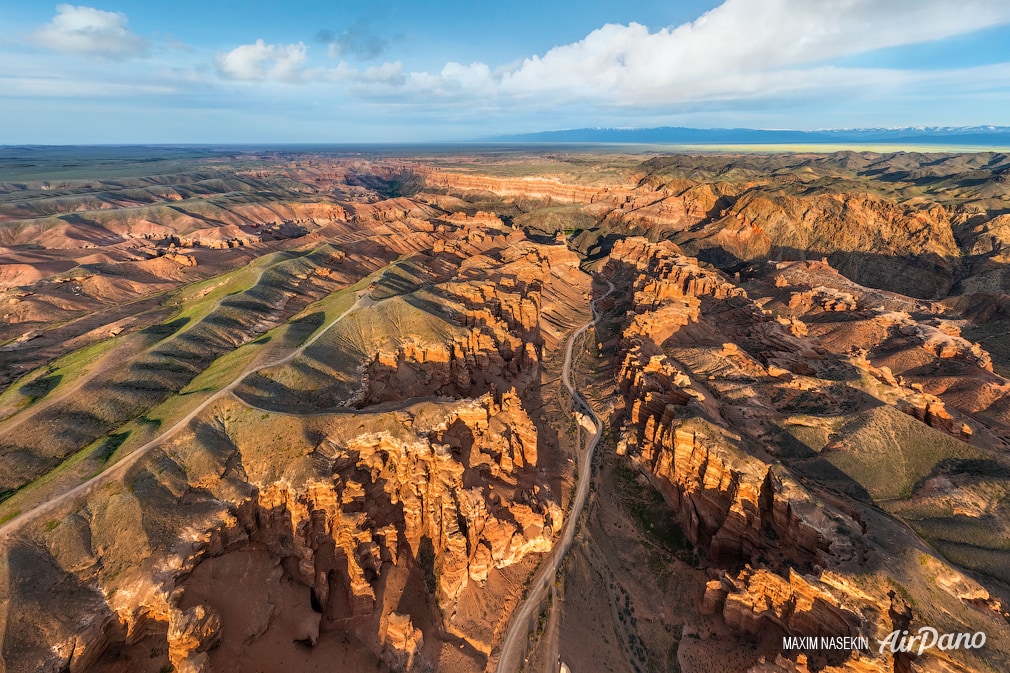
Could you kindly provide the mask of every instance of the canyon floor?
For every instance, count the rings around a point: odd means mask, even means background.
[[[0,671],[53,673],[347,671],[904,672],[1004,671],[1010,663],[1010,157],[1000,154],[621,154],[613,150],[470,148],[418,155],[400,151],[2,148],[0,188]],[[880,642],[925,627],[942,634],[984,634],[984,645],[891,651]],[[789,649],[789,638],[863,638],[864,647]]]

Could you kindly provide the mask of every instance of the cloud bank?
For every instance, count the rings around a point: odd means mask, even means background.
[[[762,90],[782,91],[847,79],[842,68],[811,68],[832,59],[891,47],[935,40],[1010,22],[1010,3],[999,0],[784,0],[729,0],[690,23],[653,32],[639,24],[603,26],[578,42],[553,48],[542,56],[526,58],[518,68],[502,73],[496,84],[501,92],[519,96],[545,95],[631,103],[688,101],[737,95],[748,97]]]
[[[612,106],[655,106],[788,95],[832,88],[895,86],[902,77],[893,71],[832,67],[830,60],[885,48],[932,41],[1010,22],[1010,3],[998,0],[729,0],[690,23],[651,31],[643,24],[607,24],[582,39],[527,58],[514,67],[495,70],[480,62],[467,65],[450,62],[438,73],[412,72],[403,79],[405,87],[448,96],[482,95],[549,104],[587,102]]]
[[[147,55],[149,46],[148,41],[130,31],[127,26],[127,18],[123,13],[104,11],[90,7],[61,4],[56,7],[57,13],[52,20],[37,31],[34,36],[35,42],[52,50],[79,55],[100,57],[115,60],[122,60]]]
[[[46,48],[0,54],[0,100],[90,97],[134,106],[140,98],[164,109],[246,110],[255,99],[257,114],[313,119],[323,124],[340,116],[359,126],[401,128],[404,135],[423,127],[467,133],[464,128],[522,129],[601,125],[723,124],[792,126],[907,123],[1000,122],[1010,100],[1010,62],[953,68],[937,61],[915,68],[872,67],[878,50],[932,42],[1010,24],[1010,0],[728,0],[691,22],[653,29],[638,23],[604,25],[578,39],[504,65],[477,59],[442,60],[425,70],[395,57],[417,53],[417,37],[386,42],[363,21],[349,23],[342,32],[321,31],[304,42],[270,40],[269,28],[255,41],[216,49],[210,45],[174,46],[162,39],[150,40],[131,31],[124,13],[61,3],[50,20],[21,38]],[[989,107],[974,109],[963,102],[984,100]],[[861,67],[845,65],[861,53]]]
[[[218,73],[226,79],[250,81],[262,81],[271,80],[289,83],[302,82],[307,55],[307,47],[302,43],[283,45],[266,44],[261,38],[255,44],[243,45],[217,57],[215,63]]]
[[[355,68],[342,59],[369,60],[386,54],[389,45],[362,21],[352,22],[342,34],[320,31],[315,38],[326,51],[314,63],[306,43],[274,44],[262,38],[212,57],[212,71],[222,81],[339,87],[343,92],[367,99],[400,99],[406,102],[462,102],[479,98],[483,104],[528,105],[538,109],[558,105],[585,103],[611,108],[646,107],[654,109],[736,100],[770,99],[860,89],[865,92],[882,91],[916,79],[917,75],[906,71],[837,67],[832,60],[885,48],[934,41],[1010,22],[1010,2],[999,0],[728,0],[690,23],[653,30],[639,23],[604,25],[577,42],[561,45],[512,65],[495,68],[484,62],[447,62],[438,72],[412,71],[398,61],[381,62],[368,68]],[[35,34],[35,41],[56,50],[120,60],[147,54],[149,44],[128,29],[125,14],[61,3],[54,18]]]

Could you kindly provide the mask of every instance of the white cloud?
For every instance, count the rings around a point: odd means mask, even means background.
[[[454,62],[450,62],[445,65],[440,73],[440,78],[445,84],[478,93],[491,89],[495,85],[490,69],[485,63],[472,63],[467,66]]]
[[[479,102],[482,108],[523,108],[547,110],[566,104],[587,104],[616,109],[639,108],[660,111],[707,104],[821,96],[833,98],[893,93],[896,88],[917,84],[921,79],[911,71],[835,66],[836,59],[884,48],[931,41],[1010,22],[1010,3],[1006,0],[729,0],[692,22],[653,31],[640,24],[607,24],[580,40],[496,69],[480,62],[449,62],[438,72],[406,71],[398,60],[360,70],[341,62],[336,68],[307,66],[308,51],[304,44],[272,45],[260,40],[217,57],[217,74],[228,79],[348,85],[355,96],[450,105]]]
[[[127,18],[123,13],[104,11],[90,7],[59,4],[54,18],[37,31],[33,37],[37,43],[54,50],[76,54],[102,57],[117,60],[146,55],[148,51],[148,41],[129,30],[127,26]]]
[[[346,62],[342,61],[334,68],[312,68],[306,72],[306,79],[315,81],[335,83],[353,79],[361,75],[358,70],[346,64]]]
[[[395,82],[377,77],[359,77],[358,93],[389,96],[394,82],[399,96],[431,95],[448,102],[454,99],[549,109],[560,104],[587,103],[616,108],[641,107],[657,110],[704,103],[817,95],[846,96],[855,93],[870,95],[920,80],[910,71],[832,66],[832,60],[889,47],[927,42],[1010,22],[1010,2],[1003,0],[728,0],[693,22],[652,32],[641,24],[603,26],[580,40],[495,70],[483,63],[447,63],[439,73],[409,72]]]
[[[550,95],[554,97],[627,102],[671,103],[709,97],[733,96],[736,91],[770,86],[792,88],[819,84],[807,69],[820,62],[878,49],[935,40],[1010,21],[1010,3],[1000,0],[788,0],[729,0],[692,22],[652,33],[640,24],[603,26],[582,40],[524,60],[520,66],[501,75],[500,91],[517,96]],[[843,70],[836,69],[826,74],[838,76]]]
[[[386,62],[379,66],[373,66],[368,68],[358,76],[360,80],[366,82],[397,86],[403,84],[405,79],[401,62]]]
[[[340,84],[340,92],[367,99],[384,100],[447,109],[458,107],[482,112],[555,111],[564,106],[591,106],[624,114],[669,114],[690,110],[727,108],[737,102],[753,108],[770,102],[824,100],[885,100],[927,85],[928,77],[948,72],[942,68],[911,70],[839,66],[837,59],[874,50],[936,40],[1010,22],[1010,3],[1006,0],[729,0],[690,23],[651,31],[641,24],[607,24],[578,41],[495,69],[478,61],[467,65],[451,61],[435,72],[408,71],[397,61],[359,70],[341,62],[337,68],[302,68],[307,55],[304,45],[274,46],[262,42],[238,48],[218,60],[219,74],[236,79],[297,81],[322,86]]]
[[[398,61],[381,63],[381,55],[365,49],[359,58],[378,56],[371,67],[353,66],[355,53],[336,63],[325,58],[327,49],[337,38],[331,35],[319,45],[271,43],[262,39],[215,55],[208,49],[199,49],[191,56],[153,48],[153,58],[126,63],[97,64],[52,53],[30,53],[0,61],[9,65],[8,79],[0,81],[0,97],[58,97],[62,95],[131,96],[124,79],[148,87],[136,90],[152,96],[193,95],[224,105],[234,97],[297,84],[304,88],[297,105],[362,112],[369,122],[386,114],[388,119],[457,120],[486,125],[493,119],[539,118],[548,126],[611,123],[625,125],[648,119],[654,124],[691,115],[703,125],[738,114],[739,122],[780,113],[800,126],[821,123],[794,109],[854,111],[871,120],[873,110],[902,107],[902,115],[926,119],[946,96],[1006,92],[1010,63],[987,69],[951,70],[939,64],[909,70],[843,66],[839,59],[884,48],[931,41],[1010,22],[1010,0],[729,0],[690,23],[654,30],[638,24],[603,26],[579,40],[496,68],[480,62],[450,61],[427,72],[413,71]],[[61,51],[120,59],[146,53],[148,42],[129,31],[124,14],[61,4],[53,20],[34,34],[34,41]],[[247,83],[251,86],[221,86],[226,81]],[[999,114],[996,105],[977,116]],[[35,72],[25,71],[36,60]],[[859,61],[872,64],[872,55]]]
[[[242,45],[216,58],[215,64],[220,75],[227,79],[251,81],[265,81],[270,80],[291,83],[302,81],[304,74],[304,66],[307,56],[307,47],[302,43],[283,45],[267,44],[260,38],[255,44]]]

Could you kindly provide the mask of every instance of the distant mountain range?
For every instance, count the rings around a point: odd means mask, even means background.
[[[582,128],[496,136],[483,140],[496,142],[571,143],[709,144],[847,144],[851,143],[989,146],[1010,146],[1010,126],[974,126],[970,127],[926,127],[802,130],[770,130],[739,128],[729,129],[716,128],[706,129],[679,127],[633,128]]]

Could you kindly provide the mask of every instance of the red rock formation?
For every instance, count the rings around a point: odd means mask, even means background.
[[[808,291],[792,293],[789,303],[789,308],[796,310],[808,310],[815,305],[826,311],[841,312],[858,310],[857,299],[851,294],[825,287],[817,287]]]
[[[955,421],[945,407],[944,402],[935,396],[924,393],[912,393],[899,399],[896,406],[900,410],[933,427],[956,436],[962,434],[962,423]]]
[[[423,645],[423,636],[420,630],[414,627],[409,615],[392,612],[383,616],[380,625],[380,640],[387,646],[387,659],[395,666],[404,670],[410,670],[413,665],[414,656]]]
[[[812,577],[805,577],[790,569],[787,579],[766,570],[747,567],[734,577],[727,572],[720,580],[710,581],[706,587],[703,610],[707,614],[720,613],[729,625],[744,633],[756,635],[778,632],[784,635],[842,637],[860,636],[864,620],[860,615],[841,606],[845,599],[834,596],[832,588]]]
[[[851,558],[860,544],[858,537],[859,525],[845,514],[821,507],[788,473],[741,450],[731,435],[698,418],[685,420],[678,418],[675,407],[667,406],[661,415],[651,415],[637,424],[638,432],[635,442],[641,463],[647,467],[660,491],[677,512],[686,534],[693,543],[707,549],[715,561],[751,560],[763,557],[786,559],[801,563],[825,564]]]
[[[487,469],[494,476],[507,479],[517,470],[537,464],[537,432],[514,392],[506,392],[497,404],[490,395],[459,405],[447,413],[415,419],[410,423],[417,436],[406,443],[382,433],[356,436],[342,446],[328,445],[324,453],[348,466],[336,475],[334,482],[316,481],[297,491],[279,482],[259,492],[255,538],[268,543],[276,556],[296,558],[301,581],[319,592],[333,591],[317,581],[338,567],[347,578],[346,601],[355,615],[372,611],[375,597],[371,579],[380,572],[384,561],[402,562],[405,553],[417,557],[423,538],[431,541],[438,566],[438,601],[447,620],[451,617],[453,604],[471,578],[485,576],[489,565],[501,567],[513,564],[529,553],[548,550],[562,518],[558,504],[538,498],[527,504],[495,502],[484,489],[466,489],[463,484],[466,471]],[[375,502],[402,506],[402,523],[388,521],[389,514],[369,513]],[[320,540],[331,540],[336,547],[321,546]],[[387,526],[394,524],[393,536]]]
[[[216,646],[221,637],[221,620],[217,614],[203,606],[197,606],[187,611],[173,613],[177,618],[170,620],[168,632],[169,658],[178,673],[202,673],[209,670],[207,651]]]
[[[427,185],[441,189],[449,189],[455,192],[489,191],[504,197],[514,197],[540,199],[553,199],[558,201],[592,203],[601,200],[612,200],[612,196],[621,199],[633,186],[601,186],[587,185],[583,186],[567,184],[558,179],[542,177],[500,178],[482,175],[442,172],[431,172],[424,176]]]
[[[607,266],[615,273],[623,266],[631,267],[639,272],[633,286],[635,311],[655,310],[669,299],[708,296],[721,299],[733,296],[740,297],[747,296],[742,289],[724,280],[718,272],[700,267],[696,259],[684,256],[677,246],[667,241],[653,244],[642,238],[627,238],[615,243]]]

